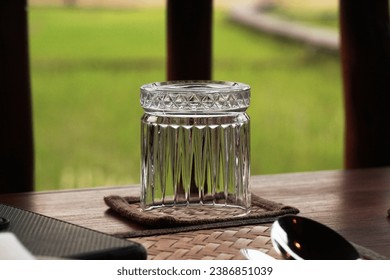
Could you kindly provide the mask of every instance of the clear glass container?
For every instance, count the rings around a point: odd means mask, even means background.
[[[174,81],[148,84],[141,86],[141,104],[145,111],[141,121],[141,208],[145,210],[160,209],[170,207],[208,207],[212,210],[216,207],[233,208],[233,215],[241,215],[249,212],[251,199],[249,187],[250,173],[250,122],[246,111],[250,102],[250,87],[244,83],[217,81]]]

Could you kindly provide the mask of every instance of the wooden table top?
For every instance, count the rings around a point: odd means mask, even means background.
[[[390,207],[390,167],[369,169],[324,171],[285,174],[252,176],[251,185],[252,192],[264,198],[296,207],[300,210],[300,215],[315,219],[331,227],[336,230],[349,240],[381,254],[390,257],[390,220],[387,216],[387,211]],[[110,234],[140,229],[140,226],[133,224],[110,211],[103,201],[103,197],[114,194],[123,196],[139,194],[139,185],[127,186],[99,187],[85,189],[11,194],[0,195],[0,203],[6,204],[25,209]]]

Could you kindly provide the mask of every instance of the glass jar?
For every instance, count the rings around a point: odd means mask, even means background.
[[[250,173],[250,122],[246,111],[250,102],[250,87],[244,83],[217,81],[173,81],[147,84],[141,87],[141,104],[145,111],[141,121],[141,209],[146,210],[159,209],[169,207],[208,207],[212,209],[216,207],[234,208],[233,215],[249,213],[251,200],[249,187]]]

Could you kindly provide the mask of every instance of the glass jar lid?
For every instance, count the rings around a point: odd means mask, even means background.
[[[141,106],[147,111],[153,111],[179,113],[220,111],[218,112],[229,111],[244,111],[249,107],[250,101],[250,86],[246,84],[236,82],[220,81],[170,81],[166,82],[160,82],[152,83],[141,86],[141,94],[140,98]]]

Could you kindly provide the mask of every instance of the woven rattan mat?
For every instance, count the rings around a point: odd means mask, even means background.
[[[273,248],[270,239],[270,224],[263,224],[261,225],[245,226],[192,231],[190,232],[182,232],[174,234],[170,234],[132,238],[131,240],[141,243],[147,249],[148,255],[148,259],[155,260],[177,260],[181,259],[204,260],[238,260],[245,259],[240,252],[240,248],[251,248],[258,249],[276,258],[280,258]]]
[[[252,210],[248,215],[237,217],[225,217],[221,208],[219,215],[204,213],[200,218],[198,209],[196,217],[190,209],[172,212],[164,212],[164,216],[160,212],[146,211],[140,211],[139,204],[139,198],[133,197],[110,196],[103,199],[111,209],[133,222],[139,223],[150,228],[146,230],[125,232],[116,234],[116,237],[127,238],[140,243],[148,250],[148,259],[156,260],[211,259],[236,260],[245,259],[240,252],[240,248],[250,248],[260,250],[277,259],[281,258],[273,248],[270,236],[270,229],[273,221],[282,215],[291,214],[296,214],[300,211],[293,207],[270,201],[252,194]],[[363,257],[369,259],[387,259],[384,257],[363,247],[354,244]]]
[[[259,225],[249,225],[238,227],[232,227],[215,229],[201,230],[171,234],[158,235],[133,238],[130,240],[143,244],[147,251],[149,260],[244,260],[244,257],[239,250],[243,248],[257,249],[277,259],[281,259],[281,257],[275,250],[272,245],[270,235],[271,223]],[[388,258],[364,247],[353,244],[359,252],[363,259],[376,260],[384,260]]]

